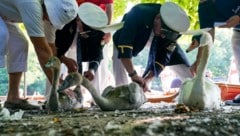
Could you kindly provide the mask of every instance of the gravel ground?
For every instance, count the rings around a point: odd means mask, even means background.
[[[96,107],[91,108],[87,110],[81,110],[51,114],[49,114],[45,111],[37,112],[25,112],[21,120],[13,121],[0,120],[0,135],[3,136],[29,136],[38,136],[42,135],[47,136],[47,135],[54,136],[69,136],[73,135],[80,136],[142,136],[206,136],[236,136],[240,135],[240,107],[222,106],[221,110],[215,111],[198,111],[179,114],[174,112],[176,104],[174,103],[166,103],[163,102],[159,103],[145,103],[139,110],[104,112]]]

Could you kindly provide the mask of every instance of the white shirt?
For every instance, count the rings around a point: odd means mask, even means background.
[[[45,25],[44,27],[45,23],[43,21],[43,12],[42,7],[43,1],[41,0],[0,0],[0,15],[4,21],[9,22],[23,23],[24,24],[29,36],[32,37],[45,37],[44,31]],[[47,30],[48,31],[55,31],[50,33],[52,33],[50,38],[48,35],[48,39],[52,42],[55,36],[56,35],[52,35],[54,32],[55,34],[56,29],[52,26],[52,28]],[[50,26],[46,27],[49,28],[49,27]]]

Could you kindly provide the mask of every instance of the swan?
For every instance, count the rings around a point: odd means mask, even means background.
[[[208,29],[204,29],[193,31],[189,31],[184,34],[186,34],[201,35],[200,42],[197,46],[194,44],[190,45],[190,46],[186,51],[188,52],[194,49],[199,47],[203,47],[203,49],[200,62],[197,69],[197,72],[194,78],[185,80],[181,86],[180,88],[180,92],[178,100],[179,105],[180,104],[184,104],[194,109],[200,109],[198,110],[209,109],[218,109],[220,108],[221,98],[221,92],[219,88],[214,82],[210,80],[205,77],[205,73],[209,57],[210,51],[211,46],[213,45],[213,41],[211,36],[207,31],[210,29],[206,28]]]
[[[139,109],[138,108],[143,104],[147,101],[142,88],[136,83],[134,82],[130,83],[130,84],[117,87],[108,86],[108,87],[104,89],[104,90],[101,96],[99,93],[97,93],[101,91],[97,91],[88,79],[84,77],[80,74],[77,72],[73,72],[68,75],[63,82],[59,88],[58,92],[60,93],[65,89],[75,85],[80,85],[80,84],[87,88],[90,92],[95,102],[100,108],[103,111],[125,110]]]
[[[61,63],[59,59],[57,57],[53,56],[52,58],[51,56],[45,65],[46,68],[50,68],[54,71],[53,72],[52,87],[50,93],[49,98],[48,98],[46,106],[48,110],[53,111],[53,112],[58,111],[59,107],[59,103],[58,99],[57,88],[59,84],[60,67]]]
[[[53,56],[52,58],[51,56],[45,65],[45,67],[50,68],[53,70],[53,75],[52,86],[50,94],[48,99],[47,102],[46,106],[49,111],[54,112],[61,110],[69,110],[77,107],[76,106],[79,102],[81,105],[82,100],[82,96],[80,86],[76,86],[73,91],[75,93],[76,97],[77,98],[72,98],[66,94],[65,93],[58,93],[57,91],[59,84],[59,79],[61,62],[57,57]],[[65,90],[61,91],[63,92]]]

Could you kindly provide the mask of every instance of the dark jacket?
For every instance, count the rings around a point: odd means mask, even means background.
[[[113,41],[118,50],[118,58],[132,58],[133,56],[137,56],[138,53],[143,50],[149,38],[153,28],[153,22],[157,14],[159,14],[161,5],[160,4],[156,4],[150,3],[152,4],[139,4],[133,7],[128,13],[124,15],[122,21],[124,21],[124,27],[117,31],[113,36]],[[145,71],[143,76],[150,70],[154,71],[155,76],[158,76],[165,66],[168,65],[185,64],[190,67],[190,65],[185,54],[181,49],[176,43],[177,38],[173,41],[156,37],[154,37],[151,46],[148,61],[147,67]],[[174,45],[173,51],[169,49],[170,45]]]

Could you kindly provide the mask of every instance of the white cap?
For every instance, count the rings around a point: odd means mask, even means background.
[[[167,2],[163,4],[160,9],[160,14],[163,21],[169,28],[177,32],[182,32],[187,31],[190,25],[190,22],[188,17],[184,10],[179,6],[176,4],[172,2]]]
[[[92,27],[93,29],[101,31],[105,33],[107,33],[115,31],[123,27],[124,26],[124,22],[119,22],[121,23],[116,23],[109,25],[107,25],[103,27]]]
[[[62,29],[64,25],[68,23],[74,19],[77,15],[78,7],[76,0],[44,0],[44,2],[49,18],[50,21],[56,29]]]
[[[106,26],[108,22],[108,18],[104,10],[103,10],[98,6],[92,3],[88,2],[86,2],[82,3],[79,7],[78,12],[79,17],[83,23],[93,28],[97,28]]]

